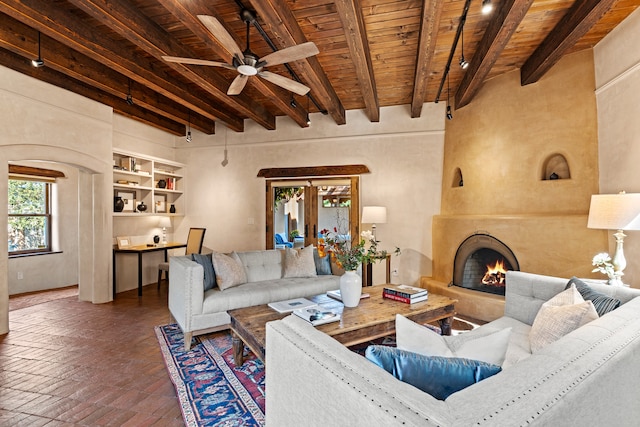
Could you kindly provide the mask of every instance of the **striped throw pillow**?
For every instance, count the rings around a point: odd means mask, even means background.
[[[574,276],[569,281],[565,289],[569,289],[573,283],[584,299],[592,301],[598,315],[601,316],[617,308],[621,305],[621,301],[615,298],[613,298],[599,292],[593,290],[591,287],[581,280]]]

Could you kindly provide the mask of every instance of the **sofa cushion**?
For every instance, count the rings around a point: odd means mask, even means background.
[[[594,290],[586,283],[574,276],[569,281],[566,288],[570,288],[572,284],[574,285],[584,299],[592,301],[598,315],[601,316],[617,308],[621,305],[621,301],[616,298],[610,297]]]
[[[216,275],[216,280],[218,287],[222,290],[224,290],[247,282],[246,274],[243,266],[236,252],[232,252],[230,256],[220,253],[214,252],[212,255],[213,264]]]
[[[314,248],[311,245],[299,250],[285,248],[284,263],[284,271],[283,278],[292,278],[313,277],[317,276],[313,253]]]
[[[450,395],[480,381],[496,374],[501,371],[501,367],[480,361],[462,358],[452,358],[427,356],[386,346],[373,345],[368,347],[365,353],[365,357],[385,370],[401,381],[405,382],[414,386],[440,400],[444,400]]]
[[[204,274],[204,279],[203,283],[204,287],[204,291],[209,290],[216,286],[216,278],[215,271],[213,265],[212,254],[191,254],[192,260],[203,266]]]
[[[319,256],[317,248],[314,248],[313,253],[314,257],[314,261],[317,275],[332,275],[330,256],[326,253],[324,257]]]
[[[268,250],[236,252],[243,265],[247,278],[247,282],[256,282],[266,280],[272,280],[282,278],[283,272],[283,250]]]
[[[570,288],[560,293],[543,304],[540,309],[533,323],[529,337],[532,353],[536,352],[570,332],[589,322],[598,318],[598,315],[591,301],[585,301],[577,290],[574,284]]]
[[[473,359],[496,365],[503,365],[512,328],[506,328],[501,330],[483,327],[478,328],[473,331],[454,336],[443,337],[424,326],[414,322],[400,315],[396,315],[396,340],[398,348],[404,350],[428,356],[455,357]]]

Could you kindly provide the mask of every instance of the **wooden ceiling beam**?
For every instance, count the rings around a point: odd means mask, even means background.
[[[444,3],[444,0],[423,0],[416,65],[411,106],[411,118],[420,118],[423,105],[426,99],[427,89],[429,79],[437,41],[438,28]]]
[[[165,55],[183,57],[197,58],[196,53],[173,37],[129,2],[122,0],[67,0],[72,4],[99,21],[157,59],[163,62],[188,80],[196,84],[221,103],[250,118],[267,129],[275,130],[275,116],[268,111],[265,107],[244,94],[230,96],[226,94],[229,84],[218,72],[210,67],[194,66],[171,62],[164,62],[161,57]]]
[[[195,112],[211,120],[223,120],[230,129],[239,132],[244,131],[244,122],[237,115],[220,108],[214,100],[191,93],[175,82],[174,78],[162,70],[155,64],[118,42],[97,32],[93,27],[65,9],[45,0],[3,0],[0,4],[0,11],[66,45],[107,67],[111,68],[139,83],[146,86]]]
[[[365,105],[366,113],[371,122],[380,122],[380,108],[370,51],[366,31],[362,8],[359,0],[335,0],[336,8],[344,29],[348,47],[351,55],[351,59],[354,63],[358,80]]]
[[[234,55],[225,49],[217,40],[203,25],[197,17],[197,15],[210,15],[215,17],[222,23],[223,19],[213,10],[207,5],[211,3],[204,0],[192,0],[187,5],[184,1],[178,0],[158,0],[166,9],[176,17],[192,32],[202,41],[222,57],[226,57],[228,62]],[[301,127],[308,127],[307,118],[309,113],[298,103],[290,103],[291,92],[269,83],[258,77],[249,79],[249,83],[278,107],[282,112],[288,116]],[[242,43],[236,39],[237,46],[242,46]],[[233,37],[233,33],[229,30],[229,34]]]
[[[366,165],[360,164],[353,164],[351,165],[327,166],[279,168],[268,168],[262,169],[258,172],[257,177],[268,178],[266,179],[277,178],[307,177],[322,176],[339,176],[358,175],[367,173],[371,173],[369,169]]]
[[[176,122],[135,105],[130,105],[123,99],[104,92],[96,88],[75,80],[61,73],[46,65],[40,68],[35,68],[31,65],[29,60],[19,55],[4,49],[0,49],[0,63],[7,67],[36,79],[67,90],[113,108],[113,111],[177,136],[185,136],[186,127],[181,123]]]
[[[489,23],[482,39],[476,49],[455,95],[455,109],[461,108],[470,103],[473,98],[479,90],[510,39],[517,29],[532,4],[533,0],[507,0],[493,11],[494,15]]]
[[[526,85],[536,82],[570,49],[592,28],[613,5],[618,0],[586,0],[582,1],[576,1],[554,28],[523,65],[521,69],[521,84]]]
[[[252,6],[258,15],[258,20],[262,21],[275,38],[274,43],[279,45],[280,49],[303,43],[308,41],[296,20],[289,6],[285,0],[250,0]],[[346,116],[345,109],[335,91],[316,56],[312,56],[304,60],[296,61],[295,65],[305,82],[311,89],[313,95],[338,125],[346,124]]]
[[[48,37],[44,34],[41,39],[41,44],[46,47],[46,66],[91,86],[124,100],[129,92],[129,88],[136,105],[176,122],[183,123],[190,122],[192,127],[208,134],[214,133],[216,122],[195,113],[189,113],[186,108],[138,84],[129,85],[129,79],[121,74]],[[26,62],[37,56],[37,31],[26,25],[4,14],[0,14],[0,47],[22,56]]]

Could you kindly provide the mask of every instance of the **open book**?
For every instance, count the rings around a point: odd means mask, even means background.
[[[340,320],[340,315],[337,313],[335,311],[318,306],[314,306],[301,309],[297,309],[293,311],[293,314],[305,320],[315,326],[327,323],[335,322]]]

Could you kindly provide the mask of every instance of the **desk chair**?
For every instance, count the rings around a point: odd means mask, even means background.
[[[189,255],[195,253],[200,254],[202,249],[204,237],[206,230],[205,228],[190,228],[187,239],[187,245],[185,251],[185,255]],[[159,264],[158,269],[158,279],[157,286],[159,290],[162,278],[163,272],[166,272],[166,276],[167,282],[169,279],[169,262],[164,262]]]

